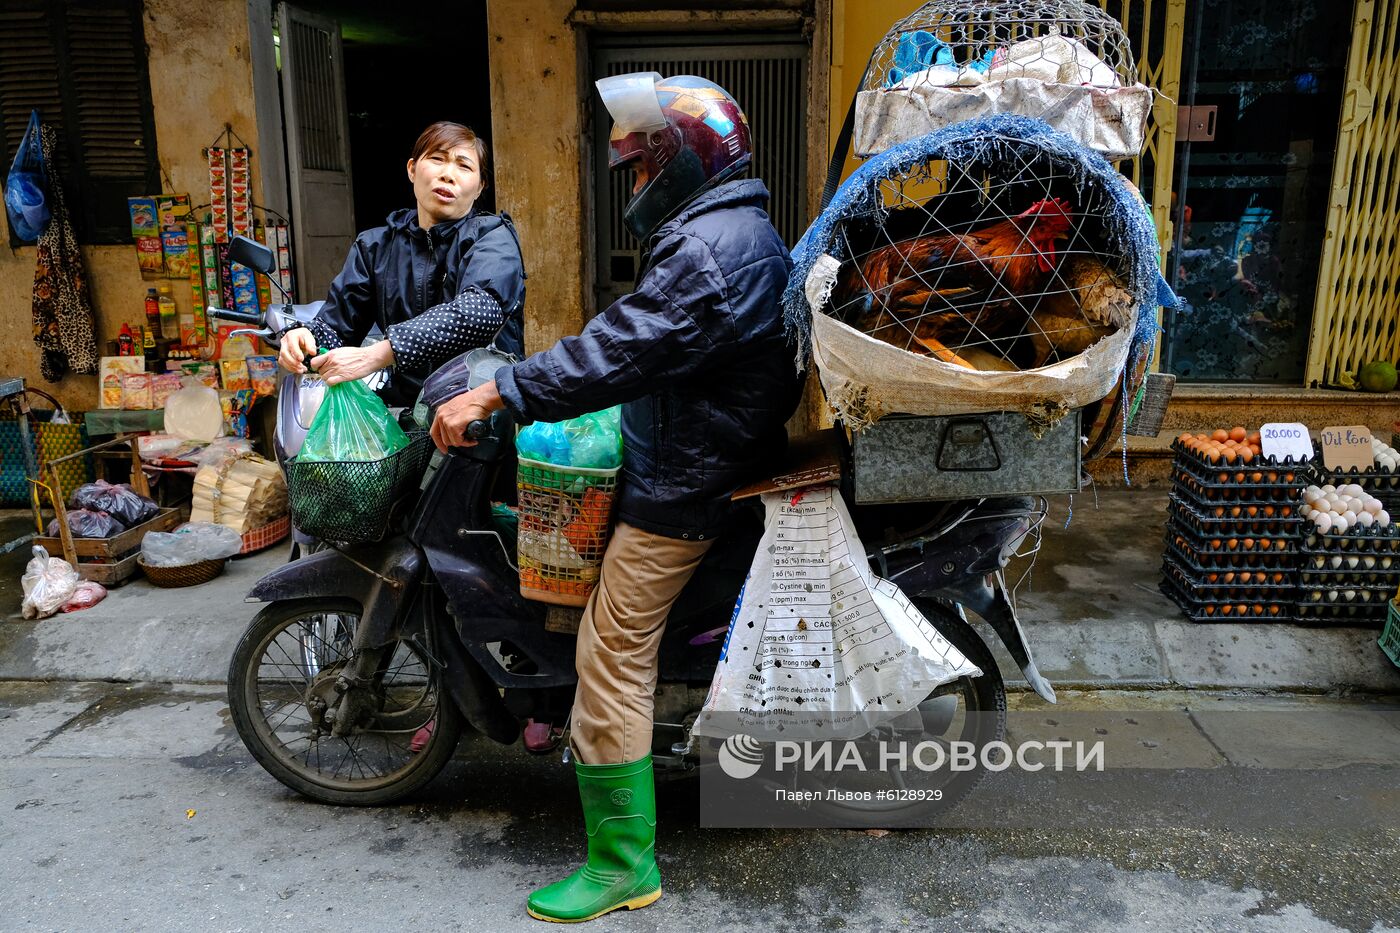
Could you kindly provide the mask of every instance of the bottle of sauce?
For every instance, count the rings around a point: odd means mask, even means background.
[[[149,325],[142,328],[142,335],[143,349],[148,371],[157,371],[157,364],[159,359],[156,341],[156,325]]]
[[[121,331],[117,339],[118,353],[119,356],[132,356],[136,355],[134,337],[129,324],[123,323]]]
[[[158,300],[160,329],[162,337],[178,343],[180,338],[180,325],[177,306],[168,283],[162,283],[159,287],[159,295]]]
[[[144,308],[147,328],[159,335],[160,331],[159,308],[158,294],[156,288],[152,287],[147,290],[144,304]]]

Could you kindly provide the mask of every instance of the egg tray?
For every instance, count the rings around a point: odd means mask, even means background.
[[[1306,555],[1345,555],[1349,553],[1366,554],[1400,555],[1400,536],[1396,525],[1392,524],[1384,529],[1371,528],[1350,530],[1342,534],[1330,533],[1320,534],[1314,530],[1307,532],[1301,540],[1300,551]]]
[[[1294,472],[1295,482],[1299,482],[1311,475],[1312,458],[1297,459],[1288,457],[1281,460],[1261,457],[1255,458],[1246,463],[1238,461],[1228,462],[1222,460],[1212,463],[1203,455],[1182,445],[1179,440],[1174,440],[1170,446],[1175,455],[1173,465],[1178,471],[1183,470],[1208,483],[1220,483],[1219,476],[1223,472],[1232,476],[1226,483],[1237,484],[1244,482],[1232,478],[1242,472],[1247,475],[1256,472],[1278,472],[1278,479],[1266,482],[1275,485],[1294,485],[1282,478],[1285,472]]]
[[[1296,551],[1272,551],[1267,554],[1257,551],[1243,552],[1237,551],[1203,552],[1188,546],[1178,546],[1169,534],[1165,541],[1166,552],[1176,557],[1184,565],[1194,570],[1206,572],[1237,570],[1267,570],[1296,571],[1298,567],[1298,556]]]
[[[1300,538],[1303,531],[1303,518],[1292,514],[1286,517],[1257,515],[1249,518],[1243,511],[1240,518],[1229,515],[1231,509],[1258,510],[1278,506],[1260,505],[1227,505],[1223,504],[1205,505],[1172,493],[1169,497],[1168,517],[1207,539],[1221,535],[1281,537]],[[1227,513],[1220,518],[1210,513],[1218,509]],[[1291,504],[1283,507],[1292,511]]]
[[[1171,554],[1164,557],[1163,574],[1189,599],[1214,602],[1265,601],[1295,601],[1298,597],[1297,577],[1292,571],[1198,571],[1185,567]],[[1283,582],[1255,582],[1255,574],[1271,576],[1275,573],[1284,573]],[[1239,574],[1249,574],[1249,581],[1238,582]],[[1232,582],[1223,582],[1226,575],[1233,576]],[[1208,582],[1211,576],[1218,577],[1218,582]]]
[[[1257,536],[1252,534],[1238,535],[1200,535],[1192,528],[1169,519],[1167,529],[1186,538],[1186,545],[1200,553],[1236,553],[1270,555],[1296,554],[1302,540],[1299,536],[1265,534]]]
[[[1270,504],[1297,502],[1305,485],[1297,481],[1291,483],[1245,482],[1208,482],[1187,472],[1177,471],[1173,478],[1173,490],[1190,492],[1199,501],[1212,503],[1227,502]]]
[[[1352,467],[1345,470],[1327,469],[1323,463],[1320,447],[1313,445],[1316,452],[1312,467],[1313,481],[1318,485],[1330,484],[1335,485],[1356,484],[1381,499],[1384,494],[1400,497],[1400,470],[1388,470],[1377,464],[1368,470]]]
[[[1356,586],[1387,586],[1393,593],[1400,585],[1400,569],[1393,567],[1387,570],[1358,568],[1354,569],[1329,567],[1325,569],[1307,567],[1299,571],[1302,586],[1329,586],[1333,585]]]
[[[1163,579],[1159,587],[1183,612],[1192,622],[1205,623],[1254,622],[1265,623],[1293,622],[1297,604],[1292,592],[1287,599],[1271,600],[1228,600],[1220,601],[1196,599],[1183,591],[1168,579]],[[1237,611],[1242,604],[1247,607],[1243,615]]]
[[[1325,592],[1322,600],[1312,600],[1308,591],[1300,591],[1300,598],[1294,609],[1295,614],[1300,622],[1350,626],[1379,627],[1385,622],[1389,601],[1394,592],[1378,588],[1371,591],[1371,600],[1364,602],[1359,600],[1345,601],[1340,597],[1335,601],[1327,600]]]

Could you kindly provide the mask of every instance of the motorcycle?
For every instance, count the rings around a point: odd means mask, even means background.
[[[467,428],[477,445],[432,456],[420,483],[395,502],[388,536],[372,544],[335,544],[275,569],[256,582],[247,598],[264,604],[244,633],[229,664],[228,691],[233,724],[250,753],[276,780],[314,800],[339,805],[384,805],[411,795],[432,780],[450,760],[466,727],[507,745],[520,739],[526,722],[565,725],[573,697],[575,636],[566,630],[571,612],[521,597],[513,533],[493,518],[493,491],[515,489],[514,423],[504,410]],[[1028,539],[1038,548],[1044,500],[1018,498],[850,507],[873,567],[902,588],[934,626],[983,672],[938,687],[918,706],[924,738],[982,744],[1003,738],[1006,690],[989,644],[966,619],[969,608],[988,624],[1037,694],[1054,703],[1055,693],[1036,668],[1007,586],[1004,568]],[[756,507],[744,523],[715,544],[683,591],[667,623],[661,648],[652,755],[659,774],[684,774],[705,763],[692,732],[763,527]],[[437,406],[489,380],[511,357],[485,347],[460,356],[427,378],[409,428],[426,429]],[[278,427],[279,457],[287,457],[311,387],[304,378],[288,376],[282,383]],[[211,308],[216,318],[260,327],[252,332],[274,347],[288,312],[273,308],[262,318]],[[937,775],[946,804],[966,796],[984,774],[981,768]],[[271,253],[253,241],[234,239],[230,257],[264,275],[271,267]],[[836,804],[878,825],[898,804]]]

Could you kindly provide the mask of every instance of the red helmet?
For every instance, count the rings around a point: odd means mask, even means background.
[[[737,102],[726,90],[705,79],[687,74],[664,79],[655,72],[630,74],[601,79],[596,84],[614,123],[610,138],[610,168],[615,168],[641,160],[649,181],[629,203],[624,214],[624,222],[632,233],[642,240],[702,192],[744,171],[751,161],[751,139],[747,119]]]

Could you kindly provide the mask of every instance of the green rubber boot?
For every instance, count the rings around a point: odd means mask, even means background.
[[[555,922],[583,922],[620,908],[635,909],[649,905],[661,896],[660,875],[654,856],[655,828],[655,793],[652,761],[650,755],[635,762],[603,765],[575,764],[588,839],[587,859],[584,866],[564,880],[535,891],[528,900],[527,912],[537,919]]]

